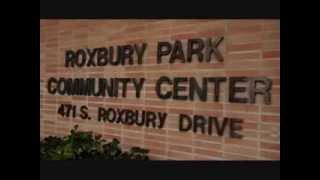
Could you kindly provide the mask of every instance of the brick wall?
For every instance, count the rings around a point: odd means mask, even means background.
[[[103,135],[105,139],[118,138],[124,148],[139,146],[150,149],[151,159],[192,160],[246,160],[263,159],[274,160],[280,159],[280,20],[40,20],[40,80],[41,90],[40,129],[41,137],[52,135],[63,136],[76,124],[80,124],[80,129],[87,130],[92,130]],[[209,102],[191,101],[162,100],[157,97],[154,91],[155,80],[163,75],[171,77],[180,76],[190,77],[241,76],[265,76],[273,80],[271,105],[265,105],[260,97],[255,104],[229,103],[226,99],[226,93],[222,94],[223,102]],[[134,77],[138,78],[145,77],[146,81],[140,99],[133,97],[134,91],[129,89],[128,98],[106,98],[50,95],[47,91],[47,80],[51,77]],[[60,103],[69,103],[77,105],[86,105],[90,108],[95,108],[100,106],[150,110],[168,112],[168,117],[165,127],[161,130],[144,127],[105,123],[68,118],[63,118],[57,114],[57,109]],[[64,68],[65,51],[71,49],[105,47],[137,43],[148,43],[143,65],[124,66],[112,67]],[[201,64],[197,63],[187,64],[178,63],[172,64],[167,63],[157,64],[156,59],[157,41],[173,41],[180,38],[184,44],[186,39],[196,38],[215,37],[222,34],[225,38],[219,47],[224,57],[224,63]],[[191,132],[178,132],[177,117],[179,113],[210,115],[221,117],[227,116],[244,119],[243,139],[234,139],[227,137],[223,137],[204,135]],[[88,112],[97,114],[95,109]]]

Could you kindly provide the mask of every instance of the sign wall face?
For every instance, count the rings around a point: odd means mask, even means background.
[[[42,138],[51,135],[62,136],[68,134],[71,128],[77,124],[81,130],[89,130],[102,135],[106,139],[118,138],[125,149],[134,146],[149,148],[151,159],[190,160],[280,160],[280,20],[40,20],[40,58],[41,86],[40,133]]]

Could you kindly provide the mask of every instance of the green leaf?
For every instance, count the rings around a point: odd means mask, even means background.
[[[51,136],[47,137],[40,141],[40,158],[46,160],[65,160],[88,159],[96,159],[119,160],[149,160],[148,154],[149,150],[138,147],[132,147],[129,152],[127,151],[122,152],[120,145],[120,141],[117,139],[112,139],[111,143],[103,139],[101,135],[93,135],[93,132],[78,131],[79,126],[75,125],[73,129],[70,132],[70,134],[64,137],[57,137]]]

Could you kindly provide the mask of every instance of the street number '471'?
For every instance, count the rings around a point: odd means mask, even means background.
[[[76,105],[68,104],[61,104],[59,107],[57,112],[63,117],[69,117],[76,118],[77,112],[77,107]],[[80,117],[83,119],[90,119],[90,117],[88,115],[88,111],[87,113],[88,108],[84,105],[80,107]]]

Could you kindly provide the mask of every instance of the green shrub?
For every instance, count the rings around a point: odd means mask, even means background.
[[[88,132],[78,131],[78,127],[77,125],[70,131],[70,135],[63,137],[55,137],[51,136],[47,137],[40,141],[40,159],[43,160],[89,160],[93,159],[114,160],[149,160],[148,154],[149,150],[137,147],[133,147],[127,152],[121,150],[120,143],[117,139],[113,139],[112,141],[107,143],[107,141],[102,139],[100,135],[94,136],[92,132]]]

